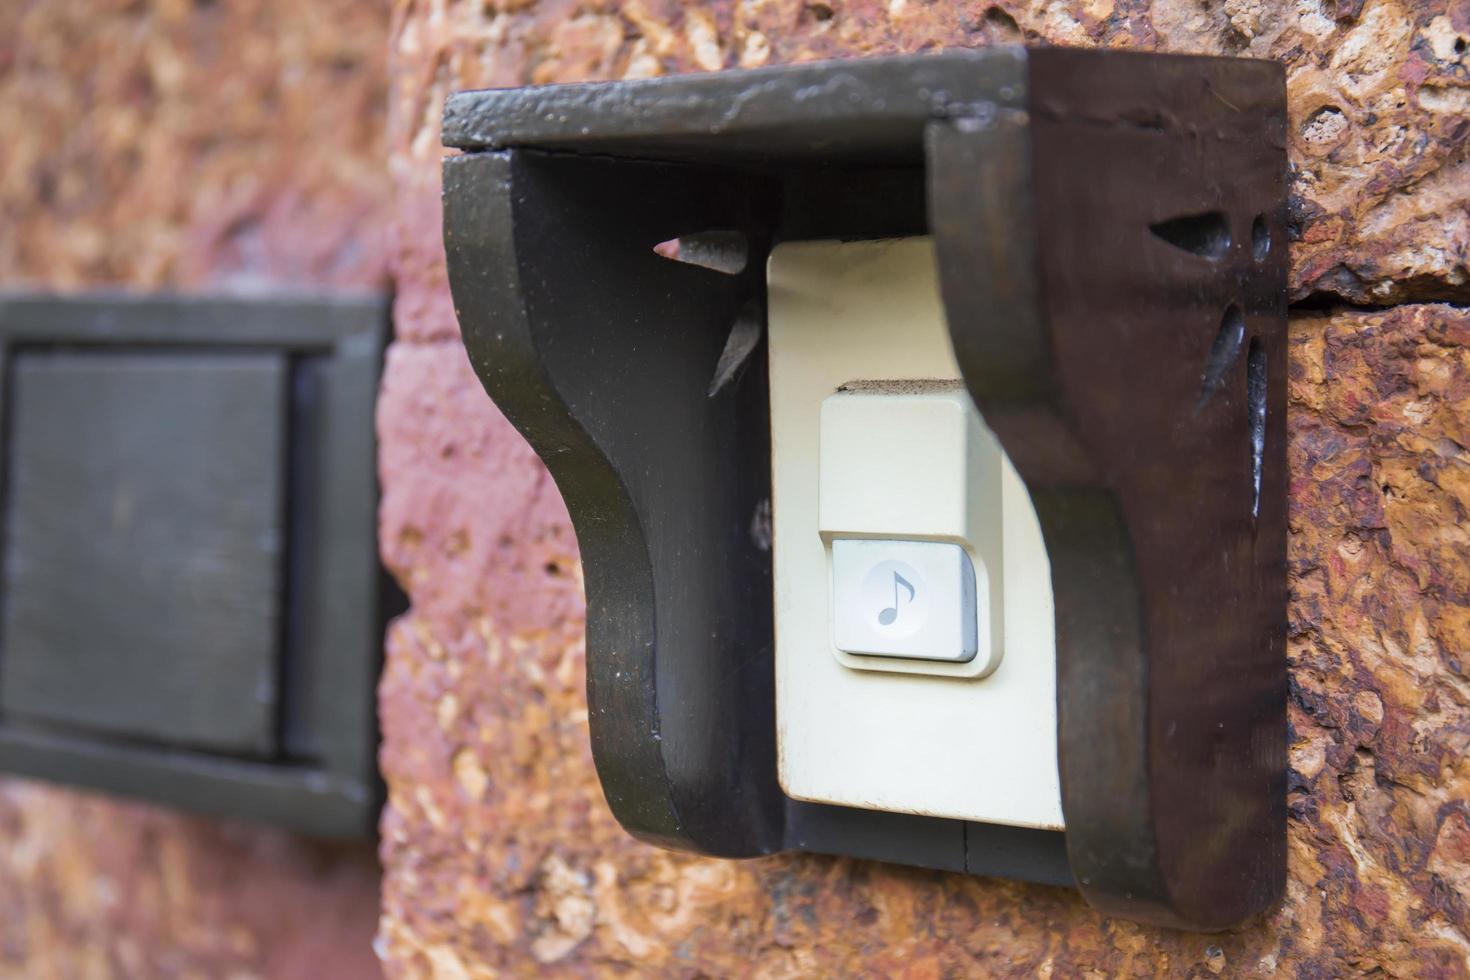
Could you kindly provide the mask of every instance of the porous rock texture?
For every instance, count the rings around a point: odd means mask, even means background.
[[[262,289],[383,288],[386,284],[386,212],[389,182],[383,162],[388,16],[386,5],[344,0],[0,0],[0,288],[68,290],[99,287],[249,292]],[[0,980],[205,977],[226,980],[364,980],[381,972],[373,949],[380,875],[371,844],[324,844],[272,830],[192,817],[158,808],[6,778],[0,780]]]
[[[1470,6],[1396,0],[889,0],[624,0],[395,0],[392,46],[389,148],[396,186],[398,331],[380,404],[383,555],[414,601],[391,635],[380,699],[391,802],[384,818],[382,951],[390,975],[451,980],[508,975],[839,976],[1470,975],[1470,432],[1470,293],[1465,256],[1470,239]],[[1253,55],[1284,61],[1289,75],[1292,139],[1291,512],[1291,759],[1290,884],[1283,904],[1251,928],[1215,937],[1164,931],[1100,917],[1070,891],[808,855],[729,862],[666,853],[628,839],[605,809],[591,763],[583,689],[582,602],[575,540],[556,490],[533,455],[489,403],[465,360],[445,284],[438,211],[439,115],[445,92],[462,88],[628,77],[1014,41]]]
[[[0,223],[0,271],[8,288],[27,283],[59,289],[114,285],[132,288],[250,289],[295,284],[299,289],[384,285],[386,180],[383,155],[387,12],[381,4],[338,0],[6,0],[0,7]]]

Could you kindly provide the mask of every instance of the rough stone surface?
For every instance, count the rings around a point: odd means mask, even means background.
[[[338,0],[2,0],[0,21],[0,288],[75,289],[102,286],[197,289],[380,287],[385,283],[387,175],[383,160],[388,16],[387,5]],[[371,845],[326,845],[259,828],[208,821],[130,803],[5,778],[0,781],[0,979],[23,980],[124,977],[365,978],[380,972],[372,948],[380,876]]]
[[[397,0],[392,41],[390,147],[397,197],[398,336],[379,413],[385,498],[380,531],[385,558],[413,597],[414,609],[392,632],[381,697],[390,803],[385,819],[382,946],[391,975],[446,980],[504,975],[1029,976],[1470,975],[1470,531],[1470,313],[1432,300],[1468,300],[1470,7],[1378,0],[1224,0],[1036,0],[991,5],[950,0],[753,0],[695,3],[649,0]],[[487,400],[466,362],[445,287],[438,209],[438,117],[444,93],[459,88],[622,77],[1018,40],[1260,55],[1288,64],[1293,131],[1293,298],[1304,300],[1291,329],[1291,882],[1284,904],[1240,934],[1198,937],[1103,919],[1069,891],[807,855],[733,863],[660,852],[624,836],[602,802],[588,748],[577,549],[558,495],[534,457]]]
[[[276,832],[183,816],[146,806],[8,780],[0,786],[0,976],[13,980],[207,977],[234,980],[364,980],[380,972],[372,947],[380,875],[369,845],[321,845]]]
[[[383,682],[384,766],[393,793],[384,826],[385,900],[382,939],[391,974],[408,977],[479,977],[549,968],[568,974],[628,971],[673,975],[1059,975],[1358,974],[1379,966],[1396,976],[1470,975],[1470,668],[1470,562],[1463,517],[1470,505],[1470,314],[1446,306],[1418,305],[1381,313],[1306,314],[1292,329],[1292,701],[1291,882],[1287,902],[1264,922],[1235,936],[1191,936],[1102,919],[1068,891],[818,857],[784,857],[735,864],[671,854],[636,843],[618,830],[600,798],[588,748],[578,581],[572,540],[556,494],[532,456],[487,404],[458,347],[447,343],[398,348],[380,414],[389,487],[382,528],[387,557],[414,594],[416,609],[390,636],[390,665]]]
[[[1288,0],[1008,0],[989,4],[972,0],[710,0],[700,3],[653,0],[570,2],[566,0],[396,0],[390,141],[400,197],[399,285],[406,298],[399,320],[407,336],[453,337],[456,332],[440,278],[435,211],[440,106],[447,91],[466,88],[619,78],[1017,41],[1251,56],[1282,61],[1288,70],[1291,123],[1293,298],[1375,305],[1424,300],[1470,301],[1470,61],[1470,5],[1462,0]]]
[[[386,178],[383,161],[387,12],[381,4],[334,0],[8,0],[0,6],[0,227],[0,275],[9,287],[26,283],[59,289],[114,284],[135,288],[261,288],[283,283],[318,287],[380,285],[385,281]]]

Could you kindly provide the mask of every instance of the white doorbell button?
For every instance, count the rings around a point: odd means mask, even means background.
[[[976,657],[978,632],[975,571],[970,558],[960,545],[943,542],[835,539],[832,543],[833,637],[836,648],[849,654],[966,662]]]

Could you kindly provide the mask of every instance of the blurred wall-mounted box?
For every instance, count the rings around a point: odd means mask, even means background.
[[[373,411],[388,317],[386,301],[379,297],[222,299],[104,296],[76,298],[0,295],[0,387],[3,391],[3,504],[0,520],[0,770],[331,836],[370,834],[381,798],[376,762],[375,686],[388,599],[375,545],[376,481]]]

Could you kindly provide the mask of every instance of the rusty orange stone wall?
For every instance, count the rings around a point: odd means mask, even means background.
[[[383,554],[414,602],[392,631],[381,699],[390,805],[383,819],[383,892],[377,947],[391,976],[451,979],[508,975],[1304,975],[1470,976],[1470,268],[1470,6],[1393,0],[824,0],[398,0],[391,5],[356,0],[8,0],[0,9],[0,285],[222,288],[380,284],[391,260],[398,326],[380,405]],[[1253,928],[1220,937],[1167,933],[1097,916],[1069,891],[821,857],[780,857],[736,864],[672,854],[632,842],[609,817],[591,766],[583,691],[582,592],[574,538],[557,492],[538,462],[486,399],[465,360],[445,285],[438,212],[438,114],[453,88],[646,75],[1015,41],[1255,55],[1287,64],[1292,112],[1291,632],[1292,698],[1291,881],[1285,903]],[[12,781],[0,782],[0,976],[367,977],[378,872],[367,853]]]
[[[389,180],[384,163],[388,5],[354,0],[0,0],[0,288],[73,289],[96,286],[247,291],[264,288],[384,287]],[[316,844],[279,832],[194,818],[151,807],[3,778],[0,782],[0,980],[185,977],[287,980],[355,980],[381,973],[373,949],[380,875],[371,845]]]
[[[390,152],[396,192],[398,328],[380,407],[383,554],[414,602],[392,632],[381,698],[390,804],[383,820],[384,905],[379,942],[391,976],[442,980],[527,975],[806,976],[1470,976],[1470,268],[1470,5],[1429,0],[716,0],[396,0],[391,42]],[[584,694],[583,610],[575,541],[555,486],[482,392],[465,360],[445,285],[438,212],[439,114],[445,92],[464,87],[619,78],[1020,40],[1260,56],[1287,64],[1292,118],[1291,533],[1291,704],[1290,883],[1284,903],[1255,927],[1218,937],[1162,931],[1100,917],[1069,891],[807,855],[733,863],[672,854],[631,841],[608,815],[591,765]]]

